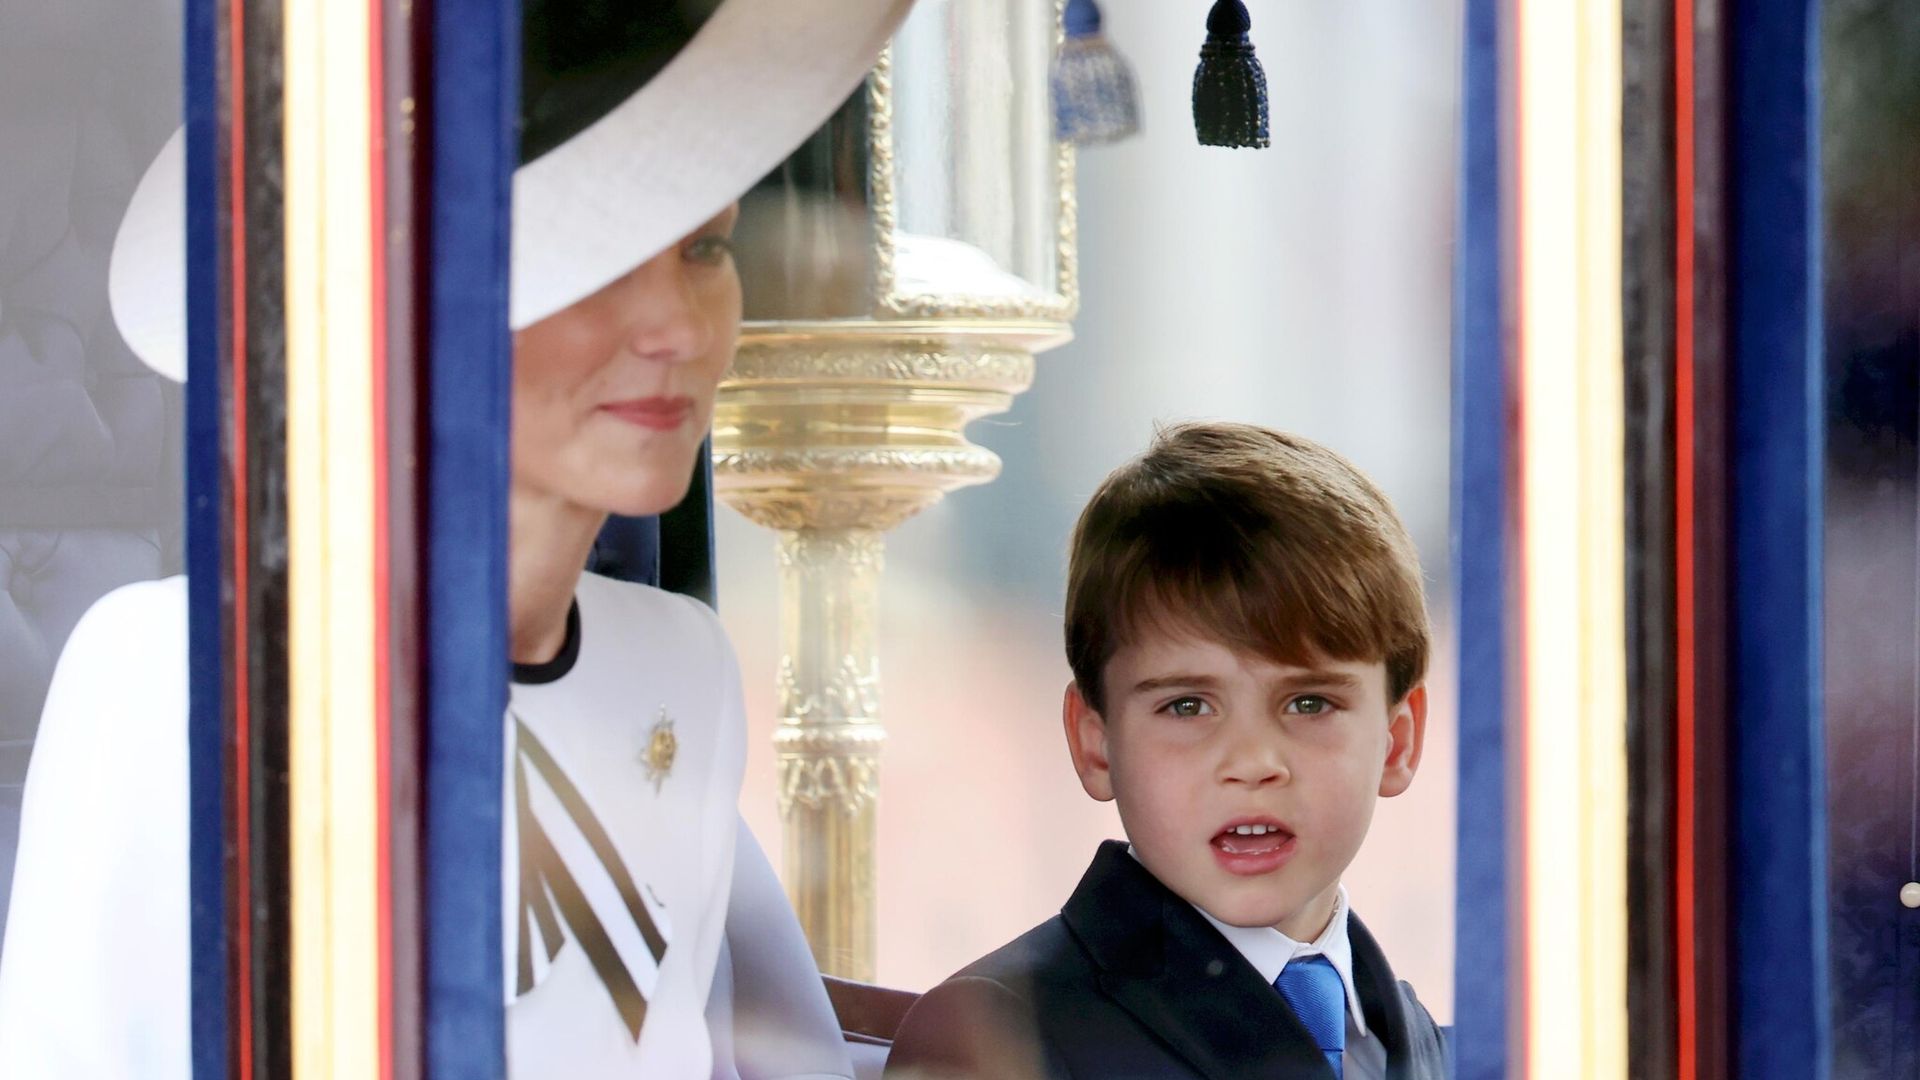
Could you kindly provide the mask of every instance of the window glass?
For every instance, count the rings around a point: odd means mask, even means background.
[[[1200,417],[1247,421],[1298,432],[1335,448],[1374,478],[1394,501],[1420,548],[1436,635],[1428,744],[1412,791],[1381,803],[1348,884],[1357,910],[1441,1024],[1452,1021],[1455,755],[1449,504],[1450,268],[1458,73],[1458,4],[1262,5],[1252,34],[1269,79],[1273,148],[1255,152],[1198,147],[1187,103],[1205,15],[1180,4],[1105,4],[1106,30],[1136,68],[1146,127],[1140,137],[1078,154],[1079,309],[1072,342],[1038,355],[1036,381],[1006,413],[974,422],[967,435],[1004,461],[997,480],[953,493],[887,535],[880,629],[881,714],[889,735],[881,767],[878,850],[878,981],[920,991],[1059,910],[1101,839],[1121,836],[1116,814],[1081,793],[1060,734],[1060,695],[1069,678],[1061,629],[1068,534],[1082,505],[1105,474],[1145,448],[1157,423]],[[721,613],[740,654],[752,728],[743,809],[767,850],[781,846],[773,745],[780,616],[773,534],[724,509],[717,511]],[[933,190],[943,178],[902,176],[902,189]]]
[[[0,925],[4,924],[18,838],[23,783],[54,664],[75,625],[96,600],[121,585],[176,573],[181,567],[181,387],[144,366],[119,338],[107,302],[109,256],[122,215],[143,172],[181,121],[179,51],[180,26],[180,0],[76,0],[70,3],[0,0],[0,643]]]

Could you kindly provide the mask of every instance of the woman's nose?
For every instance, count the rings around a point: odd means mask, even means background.
[[[623,303],[628,348],[641,359],[680,364],[698,358],[704,350],[708,329],[694,287],[679,270],[677,252],[671,250],[649,262],[633,275]]]

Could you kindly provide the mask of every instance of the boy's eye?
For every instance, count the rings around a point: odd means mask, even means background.
[[[1168,703],[1162,710],[1176,717],[1185,718],[1193,718],[1211,714],[1213,710],[1209,704],[1202,699],[1194,697],[1184,697]]]
[[[688,243],[684,250],[685,257],[690,261],[704,265],[713,266],[721,264],[733,254],[733,246],[730,238],[720,235],[710,235],[697,238]]]
[[[1316,715],[1332,711],[1332,703],[1325,698],[1317,695],[1302,695],[1288,703],[1287,712],[1309,715]]]

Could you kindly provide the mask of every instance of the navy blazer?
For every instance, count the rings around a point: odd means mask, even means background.
[[[1284,1000],[1212,925],[1129,855],[1123,842],[1105,842],[1060,914],[961,971],[924,995],[903,1019],[885,1070],[889,1080],[942,1077],[1026,1078],[1197,1077],[1232,1080],[1257,1077],[1332,1080],[1331,1068]],[[1349,924],[1356,986],[1370,1030],[1386,1047],[1390,1080],[1440,1080],[1448,1075],[1444,1037],[1406,983],[1397,982],[1378,945],[1356,917]]]

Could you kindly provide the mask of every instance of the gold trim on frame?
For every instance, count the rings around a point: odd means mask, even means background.
[[[388,996],[379,979],[378,819],[374,632],[375,481],[373,383],[373,298],[367,284],[375,258],[371,182],[372,59],[378,31],[367,6],[294,0],[285,9],[285,244],[289,710],[290,1065],[295,1076],[377,1076],[380,1072],[380,1014]]]
[[[1525,109],[1518,140],[1519,348],[1522,619],[1525,665],[1522,878],[1526,915],[1517,946],[1528,992],[1516,1005],[1524,1033],[1523,1074],[1585,1080],[1622,1080],[1629,1075],[1627,991],[1628,897],[1625,509],[1621,247],[1620,0],[1525,3],[1516,72]]]

